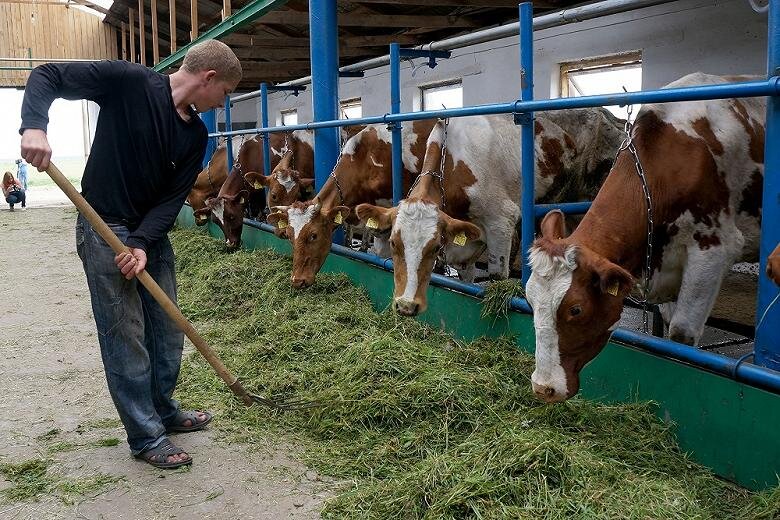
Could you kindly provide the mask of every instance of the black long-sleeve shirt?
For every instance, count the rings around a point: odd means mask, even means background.
[[[32,71],[25,89],[20,133],[29,128],[47,130],[49,107],[55,98],[92,100],[100,106],[95,136],[82,181],[83,196],[106,221],[126,223],[131,231],[126,246],[145,249],[170,230],[199,172],[207,141],[207,130],[198,116],[191,110],[189,123],[178,114],[172,98],[169,77],[137,64],[120,61],[102,61],[89,63],[48,64],[39,66]]]

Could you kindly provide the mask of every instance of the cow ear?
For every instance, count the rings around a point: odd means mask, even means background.
[[[351,213],[351,209],[346,206],[338,206],[328,211],[328,219],[332,221],[336,224],[342,224],[349,217]]]
[[[273,170],[272,173],[276,173],[282,170],[289,169],[293,152],[292,150],[288,150],[277,165]]]
[[[392,221],[398,208],[386,208],[369,204],[360,204],[355,209],[355,213],[358,218],[367,228],[382,231],[392,228]]]
[[[565,219],[563,213],[559,210],[553,210],[546,214],[541,223],[540,228],[543,237],[549,240],[555,240],[563,238],[567,235],[565,224]]]
[[[249,194],[248,190],[242,190],[236,195],[235,200],[238,200],[239,205],[244,205],[246,204],[248,200]]]
[[[444,231],[446,237],[447,243],[455,243],[456,245],[463,246],[469,241],[478,240],[481,236],[481,229],[477,226],[469,222],[452,218],[440,211],[440,216],[443,220],[445,225]]]
[[[287,229],[288,223],[288,216],[286,211],[278,211],[268,215],[266,218],[266,222],[275,228],[275,232],[282,232]]]
[[[197,210],[193,211],[193,217],[194,215],[196,225],[201,226],[207,223],[211,210],[208,208],[202,208]]]
[[[206,208],[210,210],[214,208],[217,198],[215,197],[210,197],[206,199],[204,203]]]
[[[577,262],[583,267],[590,270],[593,274],[594,282],[601,292],[613,296],[622,298],[629,294],[635,284],[634,278],[628,271],[598,254],[587,249],[583,248],[579,248],[577,254]]]
[[[245,181],[256,190],[262,189],[267,186],[269,182],[269,178],[265,176],[258,172],[250,171],[245,174],[244,177]]]

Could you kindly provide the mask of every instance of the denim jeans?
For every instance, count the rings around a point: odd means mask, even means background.
[[[6,198],[6,202],[9,203],[10,207],[13,208],[14,204],[21,202],[23,208],[26,206],[26,193],[23,191],[14,191],[9,193],[8,197]]]
[[[126,280],[121,274],[114,261],[115,254],[108,244],[92,228],[83,216],[78,215],[76,230],[77,251],[82,261],[88,283],[106,377],[109,391],[126,431],[131,451],[134,455],[158,445],[165,437],[166,426],[170,424],[178,413],[179,405],[172,397],[180,368],[183,346],[183,334],[148,292],[136,279]],[[164,237],[148,248],[146,270],[175,303],[176,285],[173,250],[168,238]],[[130,232],[126,226],[108,224],[121,241],[125,242]]]

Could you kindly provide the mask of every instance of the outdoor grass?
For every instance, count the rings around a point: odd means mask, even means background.
[[[44,495],[55,495],[66,503],[72,503],[75,497],[93,494],[104,490],[111,484],[115,483],[124,478],[100,473],[89,477],[71,478],[63,477],[51,471],[52,461],[48,459],[32,459],[19,463],[0,463],[0,474],[5,479],[10,482],[11,486],[0,490],[0,494],[7,503],[19,501],[36,500]]]
[[[303,411],[280,413],[258,406],[247,408],[236,400],[197,352],[185,360],[177,393],[186,406],[216,411],[215,426],[226,441],[261,444],[282,435],[301,451],[295,454],[310,467],[345,482],[323,509],[324,518],[485,519],[514,518],[553,519],[771,519],[780,517],[780,491],[776,489],[756,494],[722,480],[681,453],[674,440],[673,426],[659,421],[650,402],[609,406],[576,399],[548,406],[533,398],[529,383],[534,358],[521,352],[510,338],[464,342],[412,320],[374,311],[367,295],[342,275],[319,274],[315,286],[299,292],[290,288],[290,260],[269,251],[225,253],[221,243],[197,231],[177,230],[172,235],[177,256],[180,306],[247,389],[265,394],[288,394],[319,401],[323,406]]]

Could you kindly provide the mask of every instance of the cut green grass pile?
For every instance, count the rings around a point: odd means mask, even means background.
[[[486,318],[491,318],[495,319],[507,317],[510,306],[511,297],[525,297],[525,290],[520,280],[514,279],[508,279],[490,283],[486,288],[482,303],[481,317]]]
[[[36,500],[44,495],[54,495],[66,503],[72,503],[76,497],[90,495],[106,490],[110,485],[125,478],[104,474],[97,474],[92,476],[77,478],[63,477],[51,471],[52,461],[48,459],[31,459],[20,463],[0,463],[0,476],[9,482],[10,486],[0,490],[0,496],[7,502],[13,502],[29,500]]]
[[[776,490],[755,494],[719,479],[678,450],[671,427],[654,416],[652,403],[607,406],[578,399],[547,406],[532,397],[529,381],[534,359],[520,351],[511,339],[483,339],[467,343],[390,312],[376,313],[365,293],[340,275],[319,274],[315,286],[299,292],[289,288],[290,260],[268,251],[224,253],[221,243],[195,231],[179,230],[172,234],[177,255],[180,305],[186,315],[199,323],[199,329],[246,388],[266,394],[289,394],[322,402],[321,408],[281,414],[259,406],[244,408],[196,352],[185,361],[177,394],[186,406],[213,410],[220,414],[215,423],[227,440],[251,443],[265,442],[271,433],[286,433],[301,447],[300,459],[321,473],[348,482],[322,511],[325,518],[410,519],[466,518],[603,519],[688,519],[692,518],[769,519],[780,517],[780,492]]]

